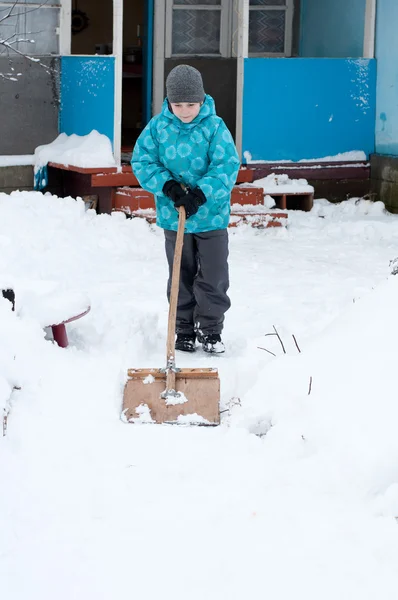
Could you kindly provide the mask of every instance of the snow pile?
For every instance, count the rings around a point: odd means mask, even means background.
[[[35,171],[51,162],[85,168],[103,168],[116,166],[113,155],[111,142],[108,137],[93,129],[88,135],[82,136],[74,134],[69,136],[62,132],[52,143],[40,146],[35,149],[34,159]]]
[[[272,196],[272,193],[294,193],[301,194],[314,193],[314,189],[313,186],[309,185],[306,179],[290,179],[287,174],[278,175],[273,173],[266,177],[255,181],[251,184],[244,184],[245,186],[250,185],[263,188],[265,194]]]
[[[13,312],[11,303],[0,295],[0,418],[10,411],[12,399],[15,395],[15,391],[22,387],[35,387],[37,383],[38,372],[35,372],[33,356],[38,352],[46,354],[46,345],[44,341],[44,332],[38,324],[32,321],[17,317],[15,312]]]
[[[265,434],[264,444],[275,461],[291,461],[292,472],[295,464],[296,476],[304,478],[321,494],[323,488],[349,495],[359,502],[369,502],[376,515],[380,514],[398,517],[398,441],[396,426],[398,419],[398,405],[396,401],[396,350],[398,335],[398,321],[394,317],[398,300],[398,277],[392,276],[362,298],[357,300],[331,325],[302,348],[296,346],[286,337],[285,354],[277,337],[265,338],[263,344],[276,355],[259,375],[258,381],[245,396],[243,407],[236,411],[232,422]]]
[[[396,367],[398,276],[390,276],[390,261],[397,257],[398,217],[385,213],[383,205],[353,200],[337,205],[317,200],[311,213],[289,211],[289,228],[259,231],[246,226],[230,231],[231,310],[227,314],[224,336],[227,352],[218,358],[204,353],[176,356],[177,367],[218,367],[221,384],[222,425],[218,428],[152,425],[148,407],[139,407],[136,426],[123,423],[119,415],[127,368],[157,368],[165,366],[168,304],[166,297],[167,268],[163,232],[141,219],[126,219],[123,214],[97,216],[79,201],[34,193],[0,194],[0,271],[7,286],[11,280],[21,289],[29,282],[38,295],[51,292],[53,283],[89,296],[92,309],[87,316],[67,326],[71,346],[64,350],[46,340],[38,318],[11,313],[9,302],[0,300],[0,377],[2,403],[17,384],[22,390],[12,392],[7,435],[0,438],[0,596],[9,599],[131,599],[131,564],[138,575],[133,585],[136,598],[238,600],[266,595],[275,600],[298,597],[308,600],[395,600],[398,592],[398,467]],[[200,423],[200,416],[189,415],[184,421]]]
[[[52,281],[48,282],[38,281],[17,281],[13,287],[16,294],[16,310],[18,315],[29,317],[39,323],[42,327],[46,327],[57,324],[63,323],[88,311],[90,307],[90,301],[85,293],[78,290],[69,289],[60,282]]]
[[[370,200],[352,198],[337,205],[331,203],[324,199],[320,199],[315,202],[310,216],[325,218],[342,221],[357,219],[363,216],[369,216],[377,219],[382,217],[384,222],[395,222],[395,218],[385,208],[384,203],[380,201],[374,202]]]

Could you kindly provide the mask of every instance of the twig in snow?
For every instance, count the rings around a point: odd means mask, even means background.
[[[275,357],[277,355],[267,349],[262,347],[256,347],[259,349],[263,350],[272,355]]]
[[[280,337],[278,332],[275,327],[276,326],[273,326],[275,333],[279,340],[283,350],[284,354],[286,354],[286,351],[283,343]]]
[[[265,337],[270,336],[277,336],[278,339],[281,345],[284,354],[286,354],[286,351],[284,345],[280,336],[275,326],[273,326],[274,332],[275,333],[270,333],[264,334]],[[267,350],[263,348],[259,348],[264,350],[268,351]],[[273,354],[272,351],[271,354]],[[274,355],[275,357],[275,354]]]
[[[311,393],[312,387],[312,376],[310,376],[309,387],[308,391],[308,395],[312,394]]]
[[[391,260],[389,264],[392,268],[391,273],[393,275],[397,275],[398,273],[398,258],[394,258],[396,259]]]
[[[299,353],[301,353],[301,351],[298,345],[296,338],[294,334],[292,334],[292,336],[294,340],[296,346]]]
[[[5,437],[7,433],[8,419],[8,412],[5,407],[3,410],[3,418],[2,431],[3,437]]]

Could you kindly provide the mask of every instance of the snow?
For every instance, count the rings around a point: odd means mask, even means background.
[[[309,185],[306,179],[290,179],[287,174],[277,175],[273,173],[264,178],[256,180],[251,184],[241,184],[241,186],[246,187],[251,185],[255,187],[262,187],[266,195],[271,195],[276,193],[281,194],[285,193],[296,194],[311,194],[315,192],[313,186]]]
[[[165,390],[164,394],[163,398],[164,397],[166,405],[170,406],[182,404],[188,402],[188,398],[185,396],[183,392],[176,392],[172,390]]]
[[[320,163],[325,162],[364,161],[368,160],[365,152],[360,150],[353,150],[346,152],[337,154],[332,156],[328,156],[317,158],[305,158],[293,162],[302,163],[313,162]],[[288,160],[252,160],[252,154],[248,151],[244,151],[244,157],[246,161],[246,164],[255,164],[282,163],[291,163],[294,161]]]
[[[108,137],[93,129],[89,134],[82,136],[76,134],[68,135],[62,132],[52,143],[39,146],[35,149],[34,159],[35,171],[45,166],[50,162],[62,164],[67,166],[71,165],[83,168],[100,168],[115,167],[116,165],[113,155],[111,142]]]
[[[138,416],[136,419],[130,419],[130,423],[132,422],[146,424],[152,423],[151,424],[155,423],[151,416],[150,409],[147,404],[140,404],[142,405],[138,406],[135,410]]]
[[[0,155],[0,167],[19,166],[34,165],[34,155]]]
[[[177,418],[177,423],[181,425],[211,425],[211,423],[200,415],[196,413],[190,413],[192,414],[183,415],[179,415]]]
[[[10,311],[10,303],[0,298],[0,405],[9,407],[7,436],[0,438],[0,597],[9,600],[110,600],[167,598],[199,600],[257,598],[323,600],[396,600],[398,592],[398,455],[396,379],[398,276],[389,274],[398,252],[398,217],[385,212],[383,204],[353,199],[337,206],[319,199],[310,213],[289,211],[288,228],[257,230],[244,226],[230,232],[231,310],[227,313],[224,340],[227,352],[219,356],[177,353],[176,362],[179,367],[218,367],[221,384],[221,427],[159,426],[150,423],[149,407],[141,406],[137,414],[140,426],[123,422],[121,402],[127,368],[164,367],[168,308],[165,294],[167,271],[162,232],[142,219],[126,219],[122,213],[97,216],[80,201],[32,192],[16,192],[9,196],[0,193],[0,271],[4,281],[43,295],[62,288],[90,299],[91,312],[67,326],[70,348],[61,349],[46,338],[38,317]]]
[[[90,302],[87,296],[78,290],[67,289],[61,282],[25,281],[18,280],[8,286],[14,289],[16,296],[15,308],[18,315],[30,317],[39,323],[43,327],[67,322],[71,318],[76,317],[84,313],[90,309]],[[9,283],[10,278],[6,279]]]

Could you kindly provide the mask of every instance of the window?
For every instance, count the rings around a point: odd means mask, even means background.
[[[60,16],[61,0],[48,2],[34,0],[19,0],[15,2],[0,1],[0,40],[7,40],[7,46],[1,46],[0,55],[5,56],[8,52],[10,56],[14,54],[13,49],[18,53],[30,55],[40,55],[59,54],[59,37],[58,32]]]
[[[273,56],[291,56],[291,50],[292,29],[293,7],[293,0],[250,0],[249,7],[249,55],[254,56],[270,55]]]
[[[231,0],[167,0],[166,35],[166,57],[177,56],[230,56],[230,18]]]

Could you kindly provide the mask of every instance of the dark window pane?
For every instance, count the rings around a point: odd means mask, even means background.
[[[250,11],[249,18],[249,53],[284,53],[285,26],[285,11],[265,11]]]
[[[221,11],[217,10],[173,10],[172,54],[220,54],[220,27]]]

